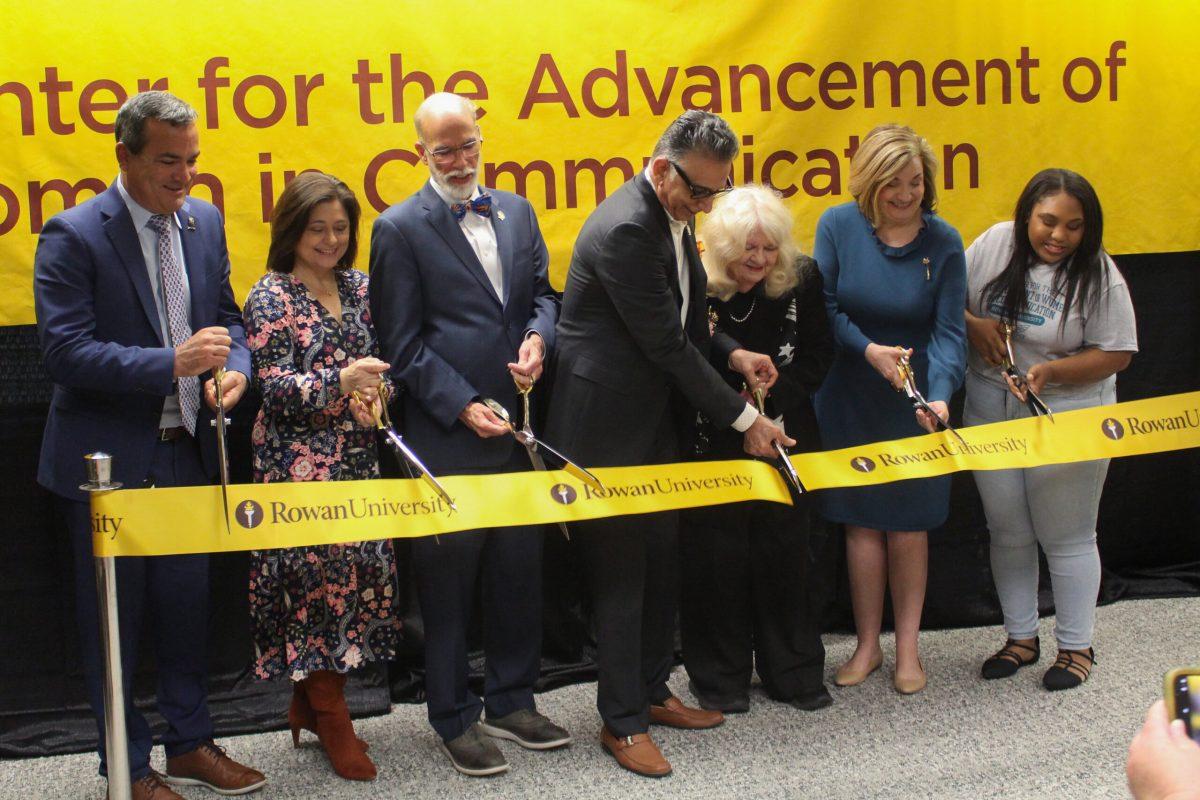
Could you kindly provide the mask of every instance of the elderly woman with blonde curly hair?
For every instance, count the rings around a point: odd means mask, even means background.
[[[748,711],[751,671],[756,668],[768,697],[809,711],[832,703],[823,683],[824,656],[819,627],[810,607],[805,570],[809,529],[820,522],[805,496],[793,507],[759,501],[685,511],[680,540],[682,567],[681,627],[684,659],[694,695],[703,707],[730,712]],[[821,276],[812,259],[802,255],[792,237],[792,218],[776,191],[752,185],[735,188],[719,201],[700,228],[714,337],[731,337],[741,348],[771,355],[780,374],[766,399],[766,414],[782,422],[800,451],[821,449],[811,400],[832,359],[832,339],[823,306]],[[701,418],[696,457],[707,460],[744,458],[741,435],[713,427]],[[742,377],[724,364],[715,364],[732,387],[743,390]]]

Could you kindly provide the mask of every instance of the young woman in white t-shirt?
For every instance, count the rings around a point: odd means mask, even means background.
[[[1055,412],[1115,403],[1115,374],[1126,367],[1137,348],[1134,314],[1126,283],[1102,246],[1103,222],[1101,207],[1092,185],[1080,175],[1064,169],[1046,169],[1033,176],[1018,200],[1013,221],[995,224],[967,249],[968,285],[967,330],[970,343],[964,422],[975,425],[1030,416],[1025,389],[1003,373],[1005,322],[1013,327],[1014,365],[1032,390]],[[988,520],[991,564],[1008,638],[1004,646],[981,665],[984,679],[1004,678],[1039,659],[1037,600],[1039,543],[1047,556],[1055,602],[1058,658],[1042,678],[1047,690],[1073,688],[1087,679],[1095,660],[1092,638],[1095,606],[1100,580],[1100,563],[1096,540],[1096,521],[1108,460],[1032,468],[975,472],[975,478]]]

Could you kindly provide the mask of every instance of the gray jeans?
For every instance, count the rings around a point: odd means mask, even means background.
[[[1096,601],[1100,582],[1100,562],[1096,541],[1096,519],[1109,460],[1101,460],[1033,468],[974,472],[974,476],[983,504],[991,537],[990,554],[991,567],[1008,635],[1015,639],[1033,638],[1037,633],[1038,544],[1045,553],[1051,577],[1057,620],[1055,635],[1060,649],[1084,650],[1092,645]],[[964,422],[968,426],[1031,416],[1026,406],[1006,391],[968,371]],[[1115,392],[1096,385],[1068,395],[1042,395],[1055,413],[1115,402]]]

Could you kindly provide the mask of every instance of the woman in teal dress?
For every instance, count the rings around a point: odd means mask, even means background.
[[[961,236],[935,214],[937,162],[927,142],[906,126],[886,125],[872,130],[851,159],[850,189],[857,201],[827,209],[819,221],[813,253],[824,279],[825,300],[836,342],[835,360],[815,401],[825,449],[836,449],[912,436],[934,429],[936,422],[925,412],[915,412],[895,387],[900,385],[897,365],[900,355],[908,355],[922,393],[943,421],[948,418],[947,401],[962,382],[965,366],[965,262]],[[854,654],[837,672],[834,683],[842,687],[860,683],[883,662],[880,644],[884,593],[890,582],[896,634],[895,688],[906,695],[923,689],[927,678],[917,650],[928,563],[928,530],[945,522],[949,504],[949,477],[900,481],[876,486],[823,491],[822,511],[828,519],[846,526],[847,558],[858,643]]]

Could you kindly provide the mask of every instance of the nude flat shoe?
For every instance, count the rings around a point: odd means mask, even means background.
[[[903,678],[897,672],[894,676],[894,687],[897,692],[903,695],[910,695],[918,693],[926,687],[927,683],[927,677],[923,664],[919,660],[920,671],[919,676]]]
[[[865,670],[856,669],[850,666],[851,662],[846,662],[835,672],[834,684],[839,687],[848,687],[860,684],[871,674],[880,668],[883,660],[881,652],[868,666]]]

